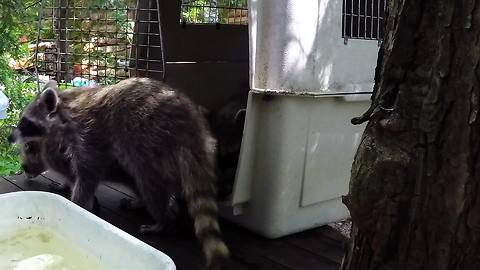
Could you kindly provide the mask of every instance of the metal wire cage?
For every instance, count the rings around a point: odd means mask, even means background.
[[[342,35],[346,40],[351,39],[382,40],[384,33],[384,22],[385,16],[386,0],[343,0],[342,19]]]
[[[164,64],[162,35],[158,4],[158,0],[43,0],[42,7],[39,16],[39,24],[35,55],[36,67],[37,74],[54,79],[59,83],[75,86],[114,84],[123,79],[135,76],[149,76],[156,72],[162,79],[164,75]]]
[[[239,24],[244,25],[248,24],[247,0],[182,0],[181,11],[181,24]]]

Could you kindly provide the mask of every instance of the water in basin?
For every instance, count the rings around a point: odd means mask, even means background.
[[[105,266],[101,265],[98,259],[74,246],[59,235],[45,228],[38,226],[33,226],[26,229],[15,231],[6,235],[0,235],[0,270],[111,270]]]

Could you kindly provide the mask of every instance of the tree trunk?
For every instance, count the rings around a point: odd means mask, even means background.
[[[380,50],[374,94],[372,98],[372,108],[360,118],[353,119],[352,124],[370,120],[367,126],[353,163],[349,194],[343,199],[350,211],[354,225],[352,246],[342,266],[344,270],[384,269],[431,270],[454,269],[480,269],[480,162],[479,158],[480,142],[480,120],[477,116],[480,96],[479,78],[480,38],[480,0],[389,0],[385,39]]]

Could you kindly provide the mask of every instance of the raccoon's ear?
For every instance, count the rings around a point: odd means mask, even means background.
[[[244,123],[246,115],[246,109],[241,109],[235,114],[234,119],[234,123],[240,126],[242,126]]]
[[[50,80],[44,85],[43,90],[49,89],[50,88],[57,91],[58,89],[58,85],[56,81],[54,80]]]
[[[41,104],[45,105],[46,108],[49,113],[53,113],[57,111],[57,108],[59,103],[59,99],[57,91],[52,88],[46,88],[41,94],[39,99]]]

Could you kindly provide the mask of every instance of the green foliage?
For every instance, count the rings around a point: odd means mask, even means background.
[[[18,149],[7,142],[7,138],[12,129],[18,122],[21,112],[35,95],[36,85],[33,74],[29,76],[21,75],[10,69],[8,62],[11,59],[27,58],[31,56],[27,44],[36,41],[38,14],[41,2],[37,0],[0,0],[0,85],[5,87],[4,92],[10,100],[7,119],[0,121],[0,175],[14,174],[20,171],[20,165]],[[78,7],[88,7],[92,9],[75,9],[74,17],[83,19],[69,21],[69,28],[79,29],[83,31],[70,31],[69,39],[83,42],[70,43],[69,51],[73,53],[74,63],[82,63],[85,42],[89,41],[91,37],[89,26],[93,30],[101,25],[110,24],[113,19],[119,33],[130,33],[124,35],[126,39],[125,44],[132,40],[133,24],[127,17],[127,9],[134,6],[136,0],[77,0],[70,3]],[[106,54],[100,51],[94,51],[89,54],[89,59],[97,61],[102,65],[111,67],[116,65],[117,55],[113,53]],[[40,35],[44,39],[55,39],[57,34],[52,20],[43,20]],[[85,24],[94,13],[90,11],[98,8],[97,14],[107,14],[101,9],[116,9],[107,16],[110,21],[92,20],[93,24]],[[97,37],[118,38],[118,35],[106,33],[97,33]],[[22,45],[19,42],[20,36],[25,36],[28,42]],[[114,79],[107,77],[103,83],[116,83]],[[71,87],[72,84],[59,84],[62,89]],[[44,6],[55,6],[50,2],[55,0],[47,0]],[[53,12],[47,8],[45,12]],[[118,59],[123,57],[118,55]]]
[[[18,150],[15,146],[8,143],[7,138],[11,131],[11,127],[15,126],[18,122],[19,117],[23,109],[33,98],[35,94],[36,84],[27,77],[22,77],[12,74],[12,77],[7,80],[5,84],[5,89],[4,93],[9,97],[10,101],[7,119],[3,120],[0,120],[0,175],[6,175],[16,173],[20,170],[20,162],[18,156]]]
[[[34,23],[32,24],[36,19],[36,10],[29,8],[35,6],[36,1],[32,0],[1,0],[0,3],[0,83],[5,84],[13,78],[13,71],[11,71],[8,65],[8,60],[11,58],[18,58],[27,52],[27,47],[19,44],[19,38],[20,34],[27,35],[27,37],[32,38],[34,30]]]
[[[19,30],[16,26],[15,20],[18,20],[18,16],[21,16],[21,11],[17,11],[18,7],[21,2],[18,0],[5,0],[0,2],[0,68],[0,82],[6,80],[10,74],[9,70],[8,63],[7,53],[15,55],[18,50],[18,45],[17,45]]]
[[[0,120],[0,175],[12,174],[20,171],[20,163],[18,159],[18,149],[7,142],[7,138],[12,126],[16,125],[21,111],[33,97],[35,88],[35,84],[27,79],[19,76],[8,66],[8,61],[12,58],[17,59],[28,54],[28,45],[19,45],[19,35],[26,35],[28,39],[33,39],[35,23],[31,23],[36,20],[36,10],[28,7],[34,7],[37,2],[32,0],[0,0],[0,84],[5,87],[4,93],[9,97],[10,101],[7,120]]]

